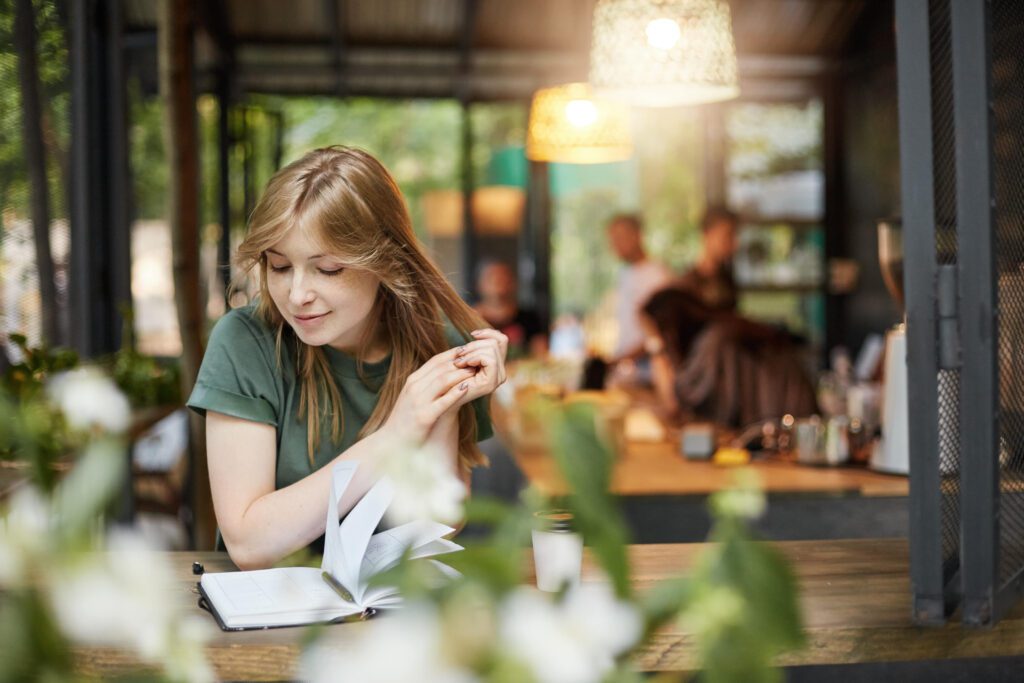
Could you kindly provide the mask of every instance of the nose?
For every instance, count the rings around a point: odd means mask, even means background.
[[[289,300],[292,305],[296,307],[300,307],[312,302],[315,298],[315,291],[306,283],[301,269],[293,269],[293,274],[289,291]]]

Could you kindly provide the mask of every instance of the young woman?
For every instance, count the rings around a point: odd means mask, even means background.
[[[241,568],[266,567],[295,551],[316,543],[324,532],[324,509],[329,498],[332,463],[344,460],[363,463],[339,504],[338,514],[343,517],[376,481],[372,463],[382,444],[429,442],[441,446],[453,471],[468,483],[468,469],[483,460],[475,442],[492,434],[484,398],[505,380],[506,337],[489,328],[465,305],[416,241],[401,193],[386,169],[373,156],[356,149],[337,146],[312,151],[274,175],[252,214],[248,234],[238,250],[237,261],[245,272],[258,271],[260,293],[251,305],[231,311],[216,323],[188,406],[206,416],[208,466],[218,527],[232,560]]]

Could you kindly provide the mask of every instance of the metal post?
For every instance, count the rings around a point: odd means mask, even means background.
[[[473,168],[472,164],[473,136],[471,120],[471,106],[469,102],[464,100],[462,104],[461,149],[461,174],[463,205],[462,262],[463,280],[463,290],[471,300],[476,296],[475,272],[477,263],[477,250],[476,237],[472,213],[472,203],[474,188]]]
[[[72,77],[71,193],[71,317],[76,349],[86,358],[116,351],[120,344],[123,321],[117,306],[130,304],[130,250],[128,216],[127,157],[123,63],[121,56],[120,3],[106,0],[89,0],[71,4],[71,35],[70,58]]]
[[[909,412],[910,474],[910,522],[911,580],[913,595],[912,615],[916,623],[941,624],[946,618],[943,569],[941,483],[939,464],[937,379],[938,363],[935,340],[937,336],[935,283],[937,279],[933,175],[929,0],[897,0],[895,7],[897,46],[901,196],[903,216],[904,266],[907,324],[908,400],[914,409]]]
[[[993,253],[992,176],[988,11],[985,0],[956,0],[951,3],[957,179],[957,215],[959,242],[959,290],[964,314],[961,327],[963,362],[961,381],[961,421],[963,437],[961,541],[965,623],[972,625],[990,624],[996,617],[994,600],[999,573],[998,459],[999,448],[996,304],[996,283]]]
[[[550,248],[551,224],[549,166],[547,162],[529,161],[528,167],[527,210],[524,256],[520,271],[523,278],[529,281],[529,290],[531,294],[528,301],[546,329],[550,329],[551,317],[550,273]]]
[[[232,275],[230,262],[231,254],[231,233],[232,223],[231,219],[230,164],[230,148],[233,142],[231,135],[230,118],[231,105],[230,78],[226,65],[222,65],[217,78],[218,103],[219,107],[218,118],[218,149],[219,217],[221,228],[220,238],[218,242],[218,270],[223,276],[225,304],[230,307],[230,296],[229,291]]]

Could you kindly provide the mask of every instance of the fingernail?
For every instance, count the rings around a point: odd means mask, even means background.
[[[473,330],[470,334],[474,336],[476,336],[482,333],[484,331],[482,330]]]

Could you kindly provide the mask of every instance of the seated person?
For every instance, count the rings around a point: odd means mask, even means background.
[[[508,357],[512,359],[528,356],[545,356],[547,349],[547,338],[544,326],[540,319],[534,312],[520,308],[518,301],[518,285],[515,272],[508,264],[498,261],[485,261],[478,270],[477,288],[480,298],[475,307],[478,314],[492,327],[508,337]]]
[[[727,313],[713,311],[689,293],[670,288],[655,293],[642,309],[641,324],[647,336],[647,349],[652,355],[653,384],[668,418],[693,417],[735,427],[788,414],[799,416],[814,414],[817,409],[813,387],[798,359],[794,340],[788,333]]]
[[[723,207],[713,206],[707,210],[701,222],[702,240],[702,251],[700,257],[690,270],[678,279],[674,286],[688,292],[700,300],[710,309],[722,311],[735,311],[737,303],[737,289],[732,272],[732,261],[737,248],[736,235],[740,218],[735,213]]]
[[[380,476],[374,465],[383,450],[399,441],[415,447],[430,444],[441,466],[468,483],[471,468],[485,460],[476,442],[491,435],[486,398],[505,380],[505,335],[488,328],[458,296],[415,238],[406,206],[394,179],[376,159],[358,149],[336,146],[314,150],[275,173],[250,217],[248,232],[236,255],[244,273],[258,272],[259,294],[253,304],[227,312],[215,325],[188,406],[206,417],[207,458],[213,503],[220,532],[232,560],[240,569],[268,568],[299,549],[321,550],[334,463],[357,462],[360,466],[337,506],[338,519],[347,514]]]

